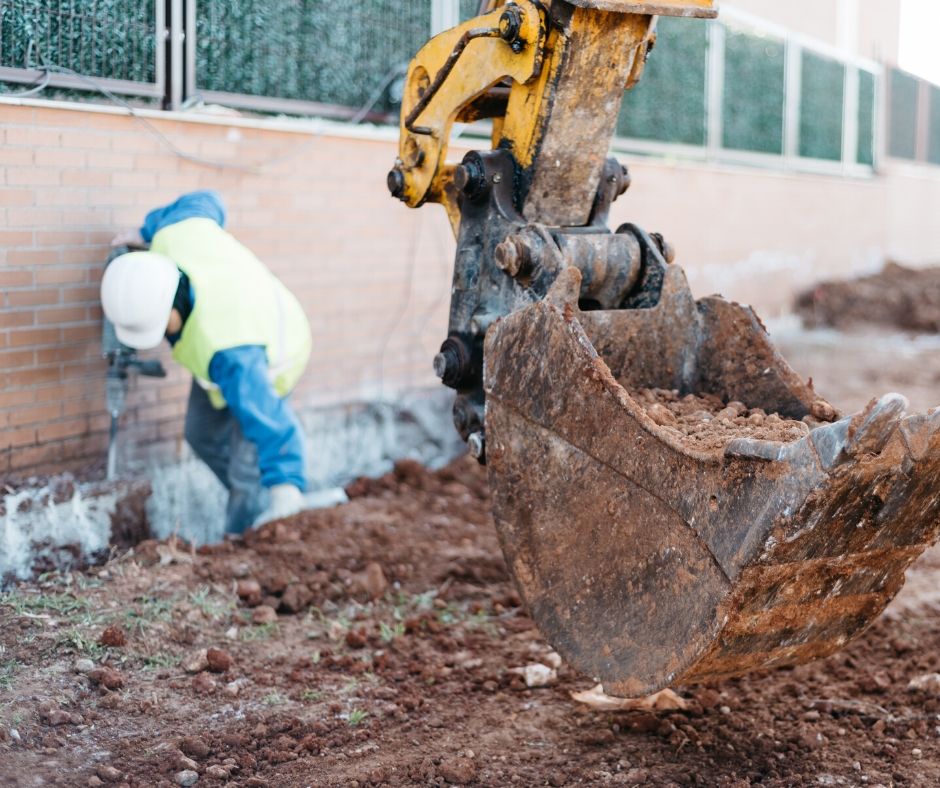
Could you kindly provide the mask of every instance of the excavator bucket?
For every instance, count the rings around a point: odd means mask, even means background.
[[[940,411],[908,416],[904,397],[890,393],[851,417],[842,418],[776,354],[762,325],[749,309],[714,296],[695,302],[680,267],[669,265],[655,307],[581,312],[578,307],[581,274],[573,267],[560,274],[546,298],[506,316],[490,327],[484,347],[487,457],[497,528],[510,567],[534,620],[551,644],[577,669],[602,681],[608,693],[634,698],[667,687],[737,675],[747,671],[799,663],[830,654],[867,628],[901,587],[906,567],[937,538],[940,516]]]

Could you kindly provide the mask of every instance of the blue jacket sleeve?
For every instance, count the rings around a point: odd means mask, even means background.
[[[257,446],[262,484],[267,487],[284,483],[293,484],[303,491],[306,487],[304,445],[299,421],[287,402],[278,396],[269,380],[266,354],[262,346],[241,346],[217,352],[210,361],[209,372],[210,379],[219,386],[222,395],[238,422],[245,437]]]
[[[167,205],[153,210],[148,213],[140,230],[142,238],[146,243],[150,243],[157,232],[163,228],[190,218],[209,218],[216,222],[219,226],[224,228],[226,217],[224,205],[219,194],[213,190],[199,190],[182,195],[175,201]]]

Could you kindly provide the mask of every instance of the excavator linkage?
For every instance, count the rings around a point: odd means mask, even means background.
[[[655,15],[715,16],[714,0],[516,0],[433,37],[412,60],[404,88],[399,155],[387,179],[391,193],[413,208],[429,201],[444,205],[457,239],[448,335],[434,361],[435,373],[456,392],[453,423],[475,457],[487,463],[497,528],[510,570],[535,621],[549,642],[578,670],[602,680],[608,693],[636,697],[670,686],[807,661],[830,654],[863,630],[898,592],[908,565],[937,538],[940,523],[940,410],[909,417],[904,398],[892,393],[844,419],[784,362],[751,309],[714,297],[695,301],[667,240],[629,223],[609,230],[610,205],[630,187],[629,172],[606,154],[625,89],[637,83],[655,39]],[[492,150],[470,151],[458,165],[445,161],[452,123],[492,120]]]

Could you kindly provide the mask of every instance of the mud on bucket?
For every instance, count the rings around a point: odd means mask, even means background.
[[[762,325],[749,309],[714,296],[694,302],[680,267],[667,267],[659,304],[648,309],[584,312],[578,310],[579,274],[572,268],[561,274],[546,299],[503,318],[487,333],[485,355],[487,457],[497,530],[521,594],[543,634],[575,668],[602,681],[609,693],[636,698],[664,688],[810,660],[833,652],[867,627],[900,588],[906,567],[935,540],[940,522],[940,498],[934,490],[940,469],[940,411],[905,417],[906,399],[894,394],[872,401],[864,412],[839,420],[834,409],[811,390],[774,350]]]

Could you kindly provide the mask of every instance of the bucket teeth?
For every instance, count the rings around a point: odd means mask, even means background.
[[[908,400],[900,394],[890,393],[877,400],[872,400],[863,412],[852,419],[849,430],[849,439],[845,449],[849,455],[876,454],[882,450],[908,408]]]

